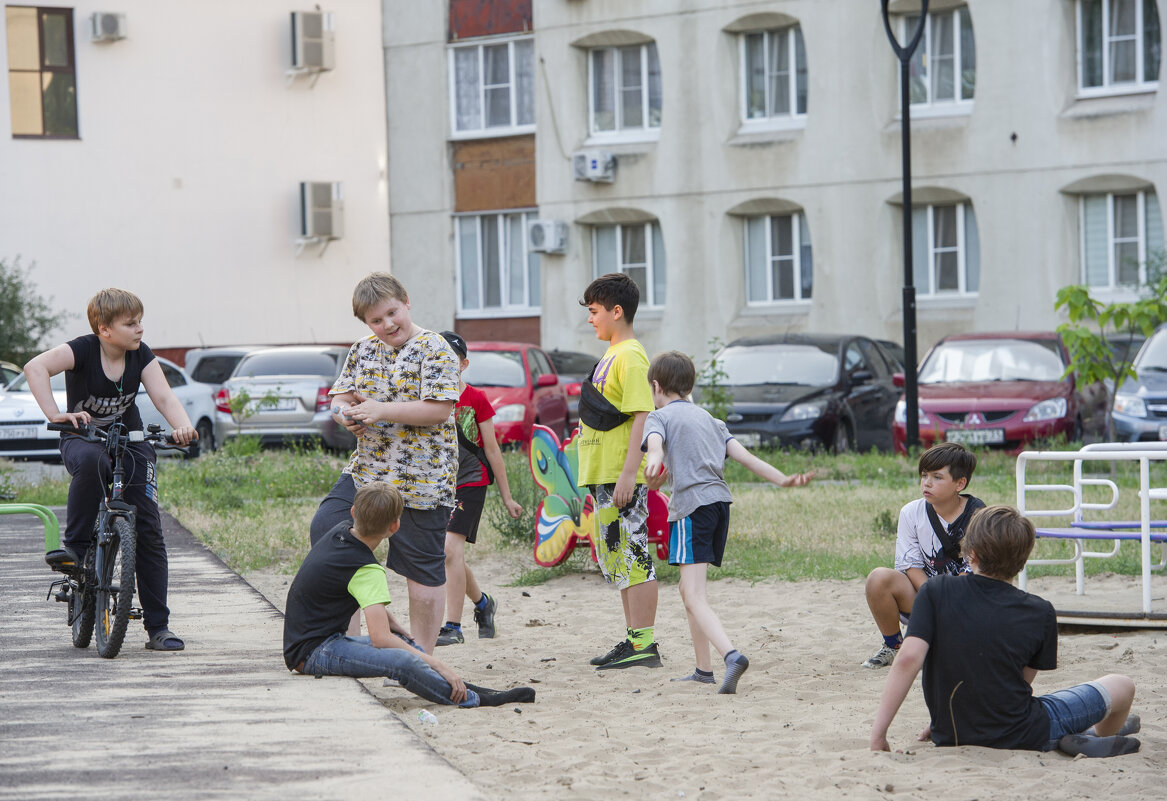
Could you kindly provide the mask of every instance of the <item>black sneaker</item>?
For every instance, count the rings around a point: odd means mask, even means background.
[[[625,656],[632,650],[632,643],[625,638],[619,642],[607,653],[601,656],[594,657],[588,661],[590,664],[596,666],[602,666],[617,658]]]
[[[596,670],[622,669],[637,666],[653,668],[660,667],[662,663],[657,644],[655,642],[640,650],[635,650],[629,642],[626,652],[602,665],[598,666]]]
[[[437,646],[444,646],[464,643],[464,637],[461,631],[455,628],[443,625],[440,630],[436,643]]]
[[[478,638],[495,638],[495,629],[494,618],[497,607],[497,603],[495,599],[484,592],[483,595],[486,601],[485,607],[480,609],[475,606],[474,613],[474,620],[478,627]]]

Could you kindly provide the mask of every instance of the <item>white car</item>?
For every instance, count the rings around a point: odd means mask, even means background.
[[[0,395],[0,458],[59,458],[59,433],[47,429],[47,421],[28,388],[25,378],[23,373],[13,380],[5,392]],[[211,451],[214,447],[214,386],[192,381],[181,368],[168,360],[157,357],[167,381],[184,406],[199,435],[199,445],[191,449],[191,456],[197,456],[200,451]],[[144,425],[157,424],[168,430],[169,426],[157,410],[144,389],[140,389],[136,400]],[[50,383],[58,408],[66,409],[65,375],[62,373],[52,377]]]

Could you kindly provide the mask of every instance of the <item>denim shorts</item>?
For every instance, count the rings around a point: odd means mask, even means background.
[[[1044,706],[1050,721],[1050,740],[1046,750],[1051,750],[1056,747],[1059,740],[1067,734],[1079,734],[1105,718],[1111,711],[1111,699],[1107,689],[1097,682],[1089,682],[1041,696],[1037,700]]]

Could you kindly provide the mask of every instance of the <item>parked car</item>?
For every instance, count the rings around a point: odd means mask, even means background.
[[[349,348],[341,346],[284,346],[253,350],[242,358],[215,396],[215,434],[218,444],[239,435],[255,435],[268,444],[301,439],[322,439],[328,447],[351,450],[355,445],[355,438],[331,419],[329,392],[342,367]]]
[[[893,384],[893,365],[880,346],[867,337],[852,335],[782,334],[732,341],[715,356],[726,377],[720,382],[733,398],[726,422],[730,431],[745,447],[784,446],[831,449],[837,452],[891,447],[891,419],[899,393]],[[693,396],[699,401],[710,392],[709,386],[698,386]]]
[[[884,355],[888,357],[889,365],[895,367],[894,372],[903,372],[906,360],[905,351],[901,344],[889,340],[879,339],[875,341],[882,347]]]
[[[22,372],[0,396],[0,458],[36,458],[59,459],[58,432],[48,430],[47,421],[28,388]],[[215,448],[214,424],[215,410],[212,388],[191,380],[181,368],[167,359],[157,357],[169,385],[182,403],[199,435],[199,441],[189,450],[192,457]],[[169,431],[169,426],[144,390],[140,387],[136,402],[144,425],[157,424]],[[50,378],[50,385],[59,409],[66,409],[65,373],[60,373]]]
[[[1138,377],[1121,382],[1114,397],[1113,410],[1113,432],[1115,440],[1132,442],[1167,440],[1167,325],[1161,325],[1143,345],[1134,360],[1133,367]]]
[[[254,346],[233,346],[229,347],[198,348],[187,351],[185,355],[185,370],[192,380],[217,386],[222,384],[232,373],[239,362],[244,356],[258,348]]]
[[[21,368],[15,364],[5,361],[0,361],[0,390],[5,387],[22,372]]]
[[[526,447],[530,440],[533,425],[537,423],[548,427],[563,437],[568,433],[568,402],[566,392],[549,357],[542,349],[526,343],[487,341],[468,342],[470,365],[462,374],[465,382],[483,390],[495,411],[493,422],[499,444]]]
[[[1065,375],[1069,358],[1065,346],[1055,332],[962,333],[941,339],[925,356],[918,374],[920,443],[924,448],[941,441],[955,441],[970,445],[999,447],[1015,452],[1038,438],[1061,435],[1079,440],[1085,430],[1098,431],[1105,418],[1105,392],[1098,386],[1081,386],[1073,374]],[[895,411],[894,438],[896,450],[905,453],[906,403],[902,398]],[[903,386],[901,373],[896,384]]]
[[[560,382],[564,386],[568,402],[568,428],[573,429],[579,422],[578,409],[582,382],[586,379],[599,357],[586,353],[553,349],[547,353],[558,374]]]

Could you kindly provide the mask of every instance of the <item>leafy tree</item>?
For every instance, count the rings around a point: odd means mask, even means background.
[[[67,312],[53,310],[51,295],[47,300],[41,296],[31,278],[35,263],[27,268],[22,267],[19,256],[10,263],[0,258],[0,358],[22,364],[40,352],[45,339],[52,332],[63,325],[72,315]]]
[[[1083,383],[1103,382],[1107,389],[1106,440],[1112,439],[1112,412],[1114,395],[1124,379],[1137,377],[1132,365],[1135,353],[1131,347],[1136,330],[1149,338],[1157,325],[1167,319],[1167,271],[1163,271],[1164,254],[1159,252],[1148,259],[1147,274],[1152,282],[1143,287],[1141,295],[1135,301],[1104,303],[1091,296],[1087,286],[1073,285],[1061,288],[1056,295],[1055,310],[1067,310],[1069,321],[1057,327],[1072,359],[1065,374],[1076,373]],[[1107,337],[1107,333],[1127,336],[1124,348],[1117,358]]]

